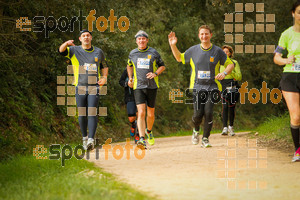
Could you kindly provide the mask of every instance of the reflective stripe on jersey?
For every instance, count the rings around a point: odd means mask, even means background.
[[[79,73],[79,64],[80,66],[78,59],[77,60],[75,53],[71,58],[71,60],[70,58],[73,67],[74,77],[74,85],[76,86],[78,85]]]
[[[133,89],[136,89],[137,87],[137,79],[136,66],[135,67],[134,63],[132,63],[134,70],[133,68],[134,74],[134,82]]]
[[[191,57],[190,59],[190,63],[192,70],[191,68],[192,72],[191,70],[190,85],[190,87],[188,88],[193,89],[194,88],[195,80],[196,73],[195,69],[195,65]]]
[[[156,63],[156,59],[153,63],[153,72],[155,73],[157,71],[158,67],[157,68],[158,65]],[[158,88],[159,88],[158,77],[157,75],[155,78],[154,76],[154,80]]]
[[[217,75],[220,71],[220,61],[218,61],[217,65],[215,67],[215,76],[217,76]],[[216,82],[219,91],[222,91],[222,86],[219,80],[215,79],[215,84]],[[226,63],[228,59],[227,57],[227,59],[224,65],[226,65]]]

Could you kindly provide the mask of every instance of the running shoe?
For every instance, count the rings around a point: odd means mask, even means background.
[[[150,145],[154,145],[155,141],[152,131],[151,131],[149,134],[147,130],[149,129],[146,129],[145,132],[147,136],[148,139],[147,140],[149,144]]]
[[[134,137],[137,125],[135,120],[134,125],[135,123],[135,128],[131,126],[130,131],[130,136],[133,137]]]
[[[298,148],[296,152],[295,151],[294,155],[292,159],[292,162],[297,162],[298,161],[299,163],[300,159],[300,148]]]
[[[229,126],[228,128],[229,136],[234,136],[235,134],[233,127],[234,126]]]
[[[93,150],[94,148],[94,139],[92,138],[88,138],[87,144],[87,148],[88,152],[89,150]]]
[[[87,137],[83,137],[83,146],[84,150],[88,150],[87,149],[88,138]]]
[[[225,135],[223,136],[228,135],[228,128],[226,127],[224,127],[222,132],[221,135]]]
[[[211,147],[213,146],[209,143],[209,142],[208,138],[204,137],[202,139],[202,147],[206,148]]]
[[[130,136],[133,137],[135,132],[135,128],[131,127],[130,130]]]
[[[134,138],[135,144],[137,144],[137,143],[140,139],[139,135],[137,133]]]
[[[199,142],[199,131],[195,131],[195,129],[193,129],[192,139],[192,143],[195,145],[197,145]]]
[[[137,145],[140,149],[144,150],[142,149],[147,149],[146,144],[146,140],[145,142],[144,138],[140,138],[138,142],[137,141]]]

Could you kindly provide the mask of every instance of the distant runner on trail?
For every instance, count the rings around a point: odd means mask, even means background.
[[[202,148],[211,147],[209,140],[210,133],[213,125],[213,117],[214,95],[216,92],[220,95],[222,88],[220,81],[228,74],[230,74],[234,66],[232,62],[222,50],[221,48],[211,43],[212,32],[209,26],[204,25],[199,28],[199,32],[198,36],[201,42],[201,43],[191,47],[183,53],[180,52],[177,47],[177,38],[174,32],[172,32],[168,35],[170,47],[175,58],[178,62],[182,62],[184,64],[190,64],[191,68],[190,89],[193,90],[194,104],[194,113],[192,120],[194,124],[194,128],[192,138],[192,143],[196,145],[199,143],[199,130],[203,117],[205,117],[204,128],[202,140]],[[219,73],[220,69],[220,65],[223,65],[227,68],[221,73]]]
[[[97,112],[99,96],[99,86],[103,86],[107,82],[108,68],[103,51],[99,48],[95,47],[91,45],[92,37],[92,33],[85,29],[80,32],[79,39],[82,45],[78,46],[73,45],[74,40],[69,40],[62,44],[59,48],[59,53],[64,56],[70,59],[72,64],[73,68],[76,90],[75,94],[78,111],[78,119],[83,138],[83,145],[84,149],[89,150],[94,149],[94,137],[96,132],[97,124]],[[87,136],[87,127],[90,133]],[[100,69],[102,74],[100,76]]]
[[[128,86],[128,82],[129,80],[127,71],[127,67],[123,72],[120,78],[119,83],[123,88],[124,86],[124,100],[126,105],[128,117],[128,119],[131,124],[130,132],[130,136],[134,138],[135,143],[137,143],[139,140],[139,136],[137,128],[137,124],[136,117],[137,109],[134,97],[134,93],[133,89]]]
[[[129,79],[128,86],[133,88],[134,92],[135,101],[137,106],[138,112],[138,120],[137,120],[140,139],[138,142],[138,145],[142,145],[146,149],[145,134],[146,134],[148,138],[148,142],[150,145],[154,145],[154,137],[152,132],[152,128],[154,123],[155,117],[154,113],[155,111],[155,103],[157,91],[157,88],[159,88],[158,76],[165,70],[165,65],[159,53],[153,48],[148,46],[148,35],[145,31],[139,30],[135,36],[138,48],[135,49],[130,52],[128,62],[127,68],[128,74]],[[147,109],[147,127],[145,121],[146,111]]]
[[[292,162],[300,161],[300,135],[299,137],[300,131],[299,132],[300,124],[300,0],[297,0],[294,4],[291,10],[294,21],[294,25],[290,27],[281,34],[279,41],[278,46],[275,51],[274,62],[279,65],[284,65],[282,78],[280,82],[280,86],[283,95],[287,104],[290,116],[290,124],[291,132],[295,148],[295,152],[293,157]],[[283,58],[283,54],[288,53],[287,58]]]
[[[223,130],[221,134],[222,135],[227,135],[234,136],[235,134],[233,127],[235,116],[235,111],[236,103],[238,102],[239,98],[240,95],[238,91],[239,87],[238,81],[241,81],[242,77],[239,64],[236,60],[232,59],[234,54],[233,48],[229,45],[225,45],[221,47],[223,50],[234,64],[234,68],[231,73],[231,74],[225,76],[225,77],[222,81],[221,79],[222,89],[222,112]],[[223,72],[225,69],[224,65],[220,67],[220,72]],[[229,127],[228,124],[228,113],[229,115]]]

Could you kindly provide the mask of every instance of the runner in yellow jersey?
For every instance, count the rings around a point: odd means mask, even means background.
[[[300,161],[300,143],[299,138],[300,130],[299,132],[300,124],[300,0],[299,0],[294,3],[292,10],[292,15],[294,19],[294,25],[289,28],[282,33],[279,42],[278,46],[275,51],[274,62],[279,65],[285,65],[283,72],[282,78],[280,82],[280,87],[282,91],[284,97],[290,114],[291,132],[295,148],[295,152],[292,160],[293,162]],[[284,51],[288,51],[287,58],[282,57]]]
[[[234,68],[231,73],[231,74],[226,76],[222,81],[221,79],[222,89],[222,114],[223,128],[222,135],[227,135],[234,136],[235,134],[233,127],[235,116],[235,111],[236,103],[238,102],[239,98],[239,94],[238,90],[239,88],[238,81],[242,80],[242,75],[240,69],[239,63],[236,60],[232,59],[234,54],[234,51],[232,47],[228,45],[224,45],[223,47],[222,45],[223,52],[224,51],[234,64]],[[221,72],[225,71],[225,66],[221,66],[220,71]],[[227,126],[228,124],[228,117],[229,119],[229,126]]]

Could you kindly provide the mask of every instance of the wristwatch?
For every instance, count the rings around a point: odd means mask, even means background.
[[[227,73],[226,71],[222,72],[225,74],[226,77]]]
[[[157,72],[155,72],[155,75],[158,76]]]

